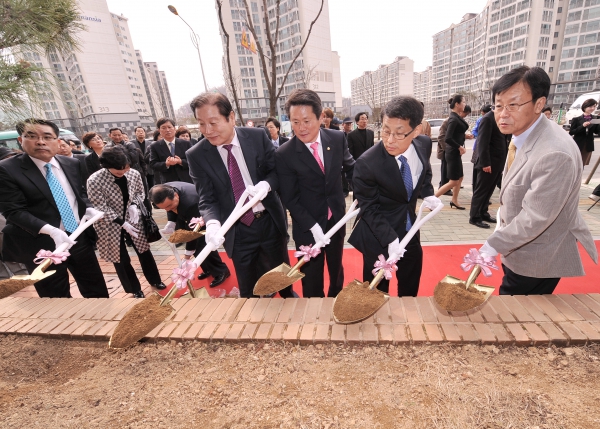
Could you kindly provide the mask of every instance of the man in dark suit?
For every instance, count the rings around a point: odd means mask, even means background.
[[[287,143],[278,149],[275,156],[281,196],[292,217],[294,241],[298,250],[301,245],[310,245],[324,240],[324,233],[345,215],[345,202],[340,173],[343,169],[351,180],[354,161],[348,150],[347,143],[342,132],[319,128],[322,117],[322,106],[320,98],[314,91],[306,89],[296,89],[290,95],[286,103],[286,110],[290,118],[295,136]],[[329,284],[328,297],[335,297],[342,289],[344,281],[342,259],[345,231],[345,226],[331,237],[331,241],[318,256],[301,268],[305,276],[302,280],[303,297],[324,297],[324,264],[326,258],[329,274]]]
[[[403,255],[397,263],[398,296],[417,296],[422,268],[423,254],[418,233],[408,242],[405,254],[400,247],[400,242],[415,221],[417,198],[420,193],[424,196],[423,204],[432,209],[442,202],[434,196],[431,167],[428,156],[431,152],[431,145],[428,151],[422,141],[414,138],[420,134],[423,111],[421,103],[412,97],[401,96],[393,98],[383,109],[382,141],[364,153],[357,161],[353,178],[354,194],[359,203],[360,210],[359,219],[348,241],[363,254],[363,281],[373,280],[372,270],[379,255],[384,255],[389,261],[394,260]],[[377,287],[384,292],[389,292],[389,281],[384,278]]]
[[[490,228],[489,224],[484,222],[496,223],[496,219],[491,216],[488,211],[488,203],[501,176],[506,159],[507,149],[507,145],[506,136],[500,132],[494,116],[494,112],[490,111],[483,116],[479,123],[474,168],[477,169],[477,179],[472,197],[469,223],[481,228]]]
[[[109,131],[109,135],[111,142],[107,143],[105,147],[107,148],[115,146],[121,146],[126,149],[126,151],[130,159],[131,163],[130,167],[139,172],[143,183],[145,193],[147,194],[148,189],[148,185],[146,181],[146,169],[147,165],[142,152],[137,145],[126,140],[126,134],[119,128],[111,128]]]
[[[225,235],[224,244],[227,254],[233,261],[242,297],[252,297],[255,284],[264,273],[289,260],[285,238],[286,224],[282,205],[276,193],[278,181],[275,169],[274,147],[264,130],[253,128],[236,128],[233,109],[228,99],[220,93],[205,93],[195,97],[190,106],[198,121],[200,130],[205,138],[187,152],[191,175],[199,198],[199,211],[206,223],[206,241],[219,246],[222,242],[216,233],[231,213],[244,190],[248,189],[252,195],[268,191],[267,196],[244,214]],[[282,297],[293,297],[292,288],[288,287],[280,292]]]
[[[288,138],[280,135],[280,122],[276,118],[268,117],[265,123],[265,130],[267,133],[273,144],[276,149],[280,147],[281,145],[289,140]]]
[[[76,154],[73,150],[71,145],[66,141],[62,139],[59,139],[59,149],[57,155],[61,155],[70,158],[77,159],[82,165],[82,173],[83,171],[82,180],[84,186],[85,186],[90,175],[88,171],[85,159],[86,155],[81,152]]]
[[[71,297],[67,267],[75,279],[83,298],[109,298],[105,281],[93,248],[93,243],[96,237],[94,229],[90,227],[74,242],[69,236],[76,228],[84,216],[92,216],[97,213],[87,198],[82,179],[84,173],[82,165],[78,160],[57,155],[59,128],[52,122],[39,119],[29,119],[17,125],[18,138],[24,152],[0,163],[0,211],[6,219],[7,225],[4,229],[3,256],[8,260],[25,264],[30,273],[38,266],[33,261],[40,250],[53,250],[64,242],[74,244],[69,251],[70,255],[65,262],[49,267],[57,273],[34,284],[40,297]]]
[[[162,175],[163,183],[177,181],[193,183],[189,173],[188,161],[186,157],[186,151],[192,146],[189,141],[175,137],[176,130],[174,120],[167,118],[162,118],[157,121],[157,128],[159,129],[162,139],[155,142],[150,146],[150,165],[155,171],[159,171]]]
[[[198,205],[199,198],[194,185],[184,182],[170,182],[168,183],[155,185],[150,191],[150,201],[159,208],[166,210],[168,222],[162,232],[166,234],[171,234],[177,229],[192,230],[189,224],[192,218],[199,218],[200,216]],[[215,287],[223,283],[230,275],[230,271],[221,259],[217,251],[213,251],[209,255],[201,264],[203,272],[198,275],[198,280],[203,280],[209,276],[213,276],[214,280],[210,283],[210,287]],[[186,243],[185,258],[190,260],[193,256],[197,256],[206,246],[206,241],[204,235],[196,240]]]
[[[358,128],[348,134],[348,148],[352,157],[356,160],[367,150],[373,146],[374,142],[374,131],[367,129],[368,119],[368,114],[365,112],[360,112],[354,118]]]
[[[152,188],[154,185],[154,172],[150,165],[150,146],[153,142],[149,139],[146,139],[146,132],[142,126],[137,126],[134,131],[136,138],[131,141],[131,142],[136,148],[140,150],[143,155],[146,166],[145,172],[147,176],[145,176],[148,188]]]

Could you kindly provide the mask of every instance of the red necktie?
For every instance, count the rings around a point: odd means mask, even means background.
[[[320,158],[318,151],[318,147],[319,143],[315,142],[310,145],[310,146],[312,150],[312,153],[316,160],[323,173],[325,174],[325,171],[324,166]],[[332,217],[332,213],[328,206],[328,220]]]
[[[229,175],[234,195],[236,204],[245,190],[245,186],[242,175],[235,157],[232,153],[233,145],[229,144],[222,147],[228,151],[227,162]],[[250,226],[254,219],[254,215],[252,209],[249,209],[240,219],[245,225]]]

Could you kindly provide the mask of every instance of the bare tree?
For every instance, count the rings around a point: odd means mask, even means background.
[[[266,84],[269,95],[269,116],[276,116],[276,105],[286,83],[287,78],[297,59],[303,51],[309,39],[314,25],[321,15],[324,5],[324,0],[321,0],[320,8],[316,16],[311,22],[307,33],[306,38],[287,68],[278,88],[277,81],[277,55],[279,40],[279,36],[280,18],[279,13],[281,0],[276,0],[274,10],[276,19],[274,32],[272,32],[268,12],[267,0],[262,0],[264,17],[264,22],[266,26],[265,31],[267,39],[267,47],[271,56],[269,57],[262,44],[256,32],[247,0],[243,0],[246,12],[245,16],[247,27],[254,37]],[[270,68],[267,68],[267,60],[270,60]]]
[[[230,44],[230,37],[224,26],[223,18],[222,13],[222,6],[223,0],[216,0],[218,14],[221,30],[225,39],[226,48],[225,49],[226,61],[227,69],[226,67],[227,75],[226,84],[232,95],[234,99],[234,103],[240,121],[243,125],[244,121],[242,111],[239,100],[238,93],[238,83],[234,78],[231,65],[231,61],[229,48]]]
[[[300,81],[304,86],[306,88],[310,89],[310,84],[312,79],[314,75],[314,71],[318,65],[318,64],[315,65],[311,67],[311,65],[307,63],[307,68],[305,72],[302,73],[302,76],[296,81]]]

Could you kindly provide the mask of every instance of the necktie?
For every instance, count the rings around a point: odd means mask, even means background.
[[[507,160],[507,171],[509,170],[515,158],[517,149],[514,143],[514,140],[511,140],[510,144],[509,144]]]
[[[323,173],[325,173],[324,165],[323,164],[320,158],[318,151],[318,142],[313,142],[310,146],[312,150],[312,153],[316,160],[319,166]],[[328,208],[328,220],[332,217],[332,213],[329,207]]]
[[[278,148],[279,147],[278,140],[272,140],[274,147]]]
[[[407,192],[408,200],[410,200],[412,196],[413,191],[413,187],[412,174],[408,163],[407,158],[402,155],[398,159],[402,166],[401,172],[404,184]],[[406,232],[410,229],[412,225],[410,217],[408,211],[407,213]]]
[[[236,204],[238,202],[245,189],[245,185],[243,179],[239,166],[232,152],[233,145],[222,145],[228,151],[227,160],[228,170]],[[251,208],[241,217],[240,221],[249,227],[253,223],[254,216]]]
[[[171,155],[171,157],[174,157],[175,155],[175,149],[174,144],[175,143],[171,142],[169,144]]]
[[[45,164],[46,172],[46,179],[60,214],[62,222],[67,232],[72,232],[76,229],[78,225],[73,213],[72,209],[61,185],[57,178],[52,174],[52,165],[48,163]]]

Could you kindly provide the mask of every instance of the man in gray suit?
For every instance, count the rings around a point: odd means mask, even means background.
[[[493,86],[494,113],[497,124],[502,134],[513,134],[504,170],[496,230],[479,251],[484,256],[502,255],[503,279],[499,294],[515,295],[552,294],[561,277],[583,276],[584,272],[577,245],[578,240],[596,263],[598,256],[592,236],[578,209],[582,170],[580,155],[577,145],[558,125],[548,119],[541,113],[546,103],[551,83],[549,77],[542,68],[522,66],[502,76]]]

